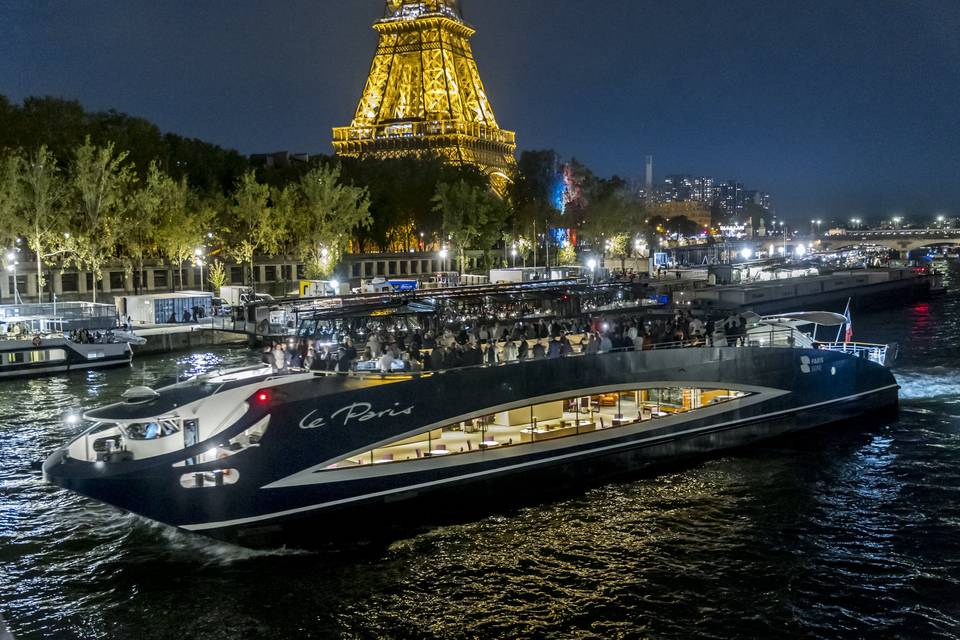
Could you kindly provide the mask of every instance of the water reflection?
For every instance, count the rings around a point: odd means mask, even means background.
[[[566,499],[520,508],[397,541],[387,548],[254,552],[184,534],[46,486],[31,467],[75,430],[60,419],[68,408],[97,406],[116,399],[124,388],[256,361],[257,353],[223,350],[136,360],[131,369],[4,384],[0,405],[0,612],[11,621],[19,639],[418,637],[466,638],[573,637],[739,638],[746,637],[957,637],[960,633],[956,599],[960,582],[960,374],[958,297],[954,293],[923,308],[899,308],[856,318],[857,338],[903,344],[898,370],[905,397],[900,421],[887,427],[865,424],[776,442],[595,489]]]

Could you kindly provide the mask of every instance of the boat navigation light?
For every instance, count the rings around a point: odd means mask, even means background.
[[[268,392],[264,390],[260,390],[255,394],[255,398],[257,402],[263,404],[269,402],[270,396]]]

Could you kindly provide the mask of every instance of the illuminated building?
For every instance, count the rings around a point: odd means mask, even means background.
[[[705,176],[675,175],[666,176],[664,183],[663,200],[669,202],[700,202],[708,205],[712,204],[714,197],[714,182],[713,178]]]
[[[352,125],[333,129],[333,145],[338,156],[369,156],[387,158],[436,154],[452,162],[476,166],[489,175],[495,188],[503,193],[515,170],[515,134],[499,127],[480,78],[469,41],[476,31],[463,20],[459,0],[388,0],[383,18],[373,25],[381,38]]]

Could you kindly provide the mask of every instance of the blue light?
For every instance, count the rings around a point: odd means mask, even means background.
[[[558,173],[555,177],[552,196],[552,203],[557,210],[563,215],[565,212],[567,187],[562,173]]]

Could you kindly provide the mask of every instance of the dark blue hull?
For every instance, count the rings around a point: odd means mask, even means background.
[[[354,378],[339,377],[302,381],[274,389],[265,406],[256,406],[216,438],[224,442],[270,414],[270,427],[259,446],[229,457],[229,467],[240,476],[236,483],[207,489],[183,489],[180,483],[185,467],[173,467],[187,456],[211,445],[208,441],[168,456],[97,466],[56,453],[44,465],[45,476],[54,483],[149,518],[208,535],[250,544],[309,522],[310,536],[337,537],[358,524],[422,512],[443,512],[451,502],[439,496],[453,496],[453,504],[499,500],[498,496],[540,492],[535,487],[573,488],[642,469],[650,464],[749,445],[761,440],[876,414],[898,406],[898,385],[888,370],[867,360],[833,352],[762,348],[702,348],[652,352],[637,352],[531,362],[494,368],[462,369],[389,384],[358,384]],[[726,405],[633,425],[483,452],[344,470],[326,470],[329,462],[409,432],[541,398],[582,394],[664,383],[747,390],[755,393],[756,401]],[[374,418],[341,423],[328,417],[358,403],[370,404]],[[225,463],[213,462],[190,468],[197,472],[213,472]]]

